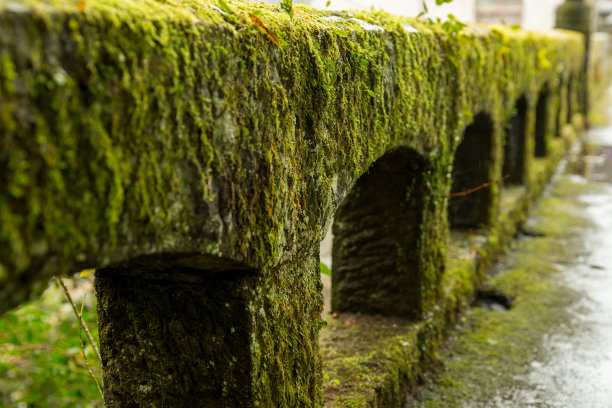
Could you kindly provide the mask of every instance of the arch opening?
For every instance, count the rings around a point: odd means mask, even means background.
[[[572,123],[573,111],[573,102],[572,104],[573,96],[573,85],[574,79],[573,75],[569,77],[569,78],[566,89],[565,107],[566,111],[566,123],[570,124]]]
[[[366,173],[359,178],[336,212],[333,225],[332,270],[332,310],[341,312],[346,311],[390,316],[419,317],[422,313],[422,256],[419,244],[422,232],[425,192],[424,173],[426,169],[425,161],[416,151],[406,148],[398,148],[387,153],[375,162]]]
[[[526,130],[526,123],[527,105],[526,98],[523,96],[517,100],[514,109],[508,121],[506,128],[506,137],[504,145],[504,154],[502,172],[503,176],[508,176],[505,182],[513,185],[523,184],[525,179],[525,152]]]
[[[554,133],[554,137],[556,138],[560,138],[562,133],[562,124],[562,96],[561,91],[559,91],[556,105],[555,114],[555,118],[554,127],[555,125]]]
[[[546,85],[539,94],[536,107],[535,139],[534,153],[536,157],[545,157],[548,151],[547,144],[548,123],[549,121],[548,110],[550,92]]]
[[[242,380],[250,383],[253,360],[249,350],[253,328],[253,317],[247,306],[255,302],[256,272],[241,264],[217,257],[199,257],[195,254],[202,269],[195,269],[196,262],[191,262],[189,267],[172,263],[173,255],[142,257],[133,262],[97,270],[95,278],[99,328],[106,404],[114,407],[118,401],[135,405],[134,401],[144,402],[149,407],[162,400],[173,406],[183,405],[234,406],[252,398],[249,389],[236,386],[226,387],[226,383],[239,385]],[[151,384],[153,390],[143,397],[140,384]]]
[[[457,148],[453,166],[451,196],[448,205],[448,219],[452,228],[478,228],[484,225],[488,224],[493,200],[491,189],[486,187],[468,194],[462,194],[491,181],[491,175],[493,171],[493,158],[492,154],[493,140],[493,123],[487,114],[482,113],[475,116],[473,123],[465,129],[463,140]]]

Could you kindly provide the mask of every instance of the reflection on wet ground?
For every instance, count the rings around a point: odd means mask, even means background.
[[[607,408],[612,406],[612,126],[591,130],[581,155],[576,160],[577,165],[567,167],[581,170],[582,174],[575,176],[574,181],[588,180],[607,185],[594,191],[581,194],[577,199],[584,204],[584,216],[592,222],[593,227],[584,232],[582,243],[584,247],[583,255],[570,265],[562,265],[563,277],[567,284],[582,294],[580,301],[568,311],[568,325],[573,325],[575,329],[567,332],[552,334],[545,339],[545,346],[549,351],[549,359],[546,363],[532,362],[533,371],[530,376],[534,406]]]
[[[530,376],[530,381],[538,395],[533,402],[541,402],[541,406],[560,407],[612,407],[612,249],[612,188],[607,188],[596,194],[583,195],[580,199],[586,204],[585,213],[596,226],[584,235],[585,253],[572,265],[563,265],[563,277],[572,288],[582,293],[581,300],[568,311],[568,325],[573,325],[575,329],[551,335],[545,339],[545,346],[549,351],[549,359],[546,363],[532,362],[533,371]],[[612,161],[609,155],[599,170],[611,171]],[[605,173],[598,171],[592,174],[599,180]],[[612,182],[612,173],[608,173],[607,181]]]

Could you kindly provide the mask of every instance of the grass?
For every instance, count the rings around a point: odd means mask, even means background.
[[[52,279],[47,289],[39,299],[24,304],[20,307],[0,317],[0,407],[10,407],[23,408],[33,407],[76,408],[103,407],[103,401],[95,382],[90,375],[82,352],[79,326],[70,304],[55,279]],[[83,317],[96,342],[98,342],[97,319],[93,289],[93,275],[87,278],[63,279],[79,309],[83,306]],[[93,374],[101,386],[101,365],[94,351],[83,333],[84,349],[88,364]]]

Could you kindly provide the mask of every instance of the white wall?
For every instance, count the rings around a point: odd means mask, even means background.
[[[326,0],[309,0],[309,5],[316,8],[333,10],[362,9],[368,10],[373,7],[376,9],[382,9],[392,14],[404,16],[417,16],[423,9],[421,0],[331,0],[330,7],[325,7]],[[475,0],[455,0],[450,4],[446,4],[439,6],[435,5],[435,0],[425,0],[429,11],[427,17],[446,19],[448,14],[453,14],[459,19],[466,22],[474,21],[475,13]]]
[[[331,3],[329,7],[325,7],[327,0],[312,0],[309,5],[313,7],[321,9],[336,10],[361,9],[368,10],[373,7],[376,9],[382,9],[392,14],[401,15],[409,15],[407,16],[417,15],[421,9],[421,2],[414,0],[401,1],[393,0],[331,0]]]
[[[543,31],[553,29],[555,22],[555,10],[564,0],[524,0],[522,24],[522,28],[528,30]]]
[[[434,18],[438,17],[445,20],[449,14],[452,14],[462,22],[471,22],[475,21],[476,0],[455,0],[451,3],[438,6],[435,4],[435,0],[427,0],[429,12],[428,16]]]

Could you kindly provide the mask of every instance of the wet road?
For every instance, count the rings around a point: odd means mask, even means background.
[[[589,181],[600,184],[595,188],[588,189],[575,198],[585,205],[583,214],[592,224],[591,228],[586,228],[582,237],[582,254],[569,265],[561,265],[564,280],[581,294],[579,300],[568,312],[568,324],[575,328],[567,333],[555,333],[545,338],[545,346],[549,351],[549,359],[547,363],[532,362],[533,371],[530,376],[534,397],[532,403],[552,407],[575,407],[612,408],[612,125],[589,131],[587,143],[587,156],[578,159],[583,161],[584,173],[574,177],[573,181],[587,185]],[[607,116],[612,119],[612,108]]]
[[[526,234],[494,271],[493,285],[517,297],[515,308],[508,312],[491,311],[474,308],[441,353],[440,367],[417,393],[413,407],[557,407],[612,408],[612,125],[589,130],[586,143],[557,176],[525,226]],[[612,123],[612,102],[606,114]]]

